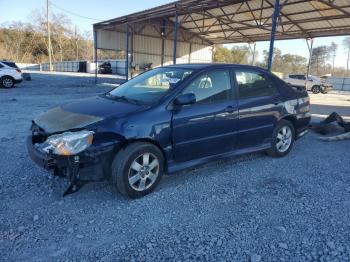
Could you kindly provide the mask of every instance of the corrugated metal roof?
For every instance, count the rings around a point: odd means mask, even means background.
[[[164,20],[172,24],[175,20],[175,13],[178,11],[180,24],[182,28],[211,43],[243,42],[258,41],[266,40],[270,38],[272,23],[272,17],[274,10],[274,0],[220,0],[216,1],[210,0],[182,0],[150,9],[140,12],[94,24],[95,29],[107,29],[115,28],[116,25],[148,22],[152,20]],[[350,0],[280,0],[281,9],[279,15],[279,23],[276,34],[276,39],[311,38],[323,36],[333,36],[350,34]]]

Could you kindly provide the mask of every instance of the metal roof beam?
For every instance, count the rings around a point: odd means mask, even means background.
[[[312,13],[318,12],[318,10],[306,10],[308,11],[304,11],[296,13],[292,13],[288,14],[289,17],[295,15],[307,14]],[[260,22],[260,24],[265,25],[267,21],[272,17],[270,16],[266,17],[261,17],[260,20],[264,19],[266,21],[264,22]],[[247,19],[243,20],[238,21],[240,22],[248,22],[253,21],[250,19]],[[321,11],[326,11],[333,10],[333,8],[326,8],[328,9],[324,9]],[[341,8],[350,8],[350,5],[346,5],[348,6],[344,6]],[[185,28],[190,30],[194,28],[191,27],[185,27]],[[345,16],[339,16],[340,20],[341,19]],[[326,19],[329,17],[324,17],[322,19]],[[332,19],[334,19],[334,16],[330,17]],[[227,15],[231,15],[229,12]],[[270,6],[269,9],[271,8]],[[234,12],[233,15],[235,14]],[[222,15],[221,17],[223,17]],[[322,18],[318,18],[320,19]]]
[[[330,7],[332,8],[330,9],[335,9],[350,17],[350,12],[347,11],[343,9],[345,7],[342,7],[338,6],[333,3],[335,1],[329,1],[321,0],[317,0],[320,2]],[[319,11],[324,11],[324,9],[323,9]]]
[[[244,38],[249,41],[250,41],[249,37],[245,35],[240,32],[235,28],[230,25],[231,24],[226,24],[226,26],[227,26],[234,31],[235,31],[239,34]],[[204,14],[212,18],[217,19],[220,23],[221,25],[222,23],[222,19],[220,18],[218,18],[210,13],[209,13],[206,11],[204,11]]]
[[[281,9],[287,4],[286,1],[279,11],[280,14],[284,16],[287,20],[293,24],[301,31],[307,35],[308,34],[305,30],[305,29],[301,27],[298,23],[294,21],[290,18],[288,18],[290,17],[281,11]],[[267,3],[272,7],[273,7],[273,4],[268,0],[266,0]]]

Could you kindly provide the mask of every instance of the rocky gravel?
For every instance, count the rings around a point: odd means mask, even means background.
[[[67,183],[61,179],[55,178],[35,165],[29,158],[26,151],[25,142],[31,119],[40,112],[57,105],[106,91],[111,87],[102,84],[95,86],[91,77],[39,74],[32,74],[33,81],[23,83],[16,89],[0,89],[0,261],[217,261],[350,261],[350,141],[327,143],[317,140],[317,135],[311,133],[296,142],[295,146],[286,158],[274,159],[260,153],[209,163],[203,166],[171,175],[166,175],[155,192],[141,199],[131,200],[118,195],[115,189],[106,182],[91,183],[82,188],[79,192],[63,198],[62,194]]]

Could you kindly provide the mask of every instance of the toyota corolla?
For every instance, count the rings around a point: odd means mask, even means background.
[[[45,168],[53,171],[54,175],[66,177],[70,180],[70,185],[65,194],[75,192],[88,181],[95,181],[108,178],[120,193],[131,198],[144,196],[154,190],[161,179],[164,173],[171,173],[221,158],[259,151],[265,151],[273,157],[283,157],[289,153],[295,141],[306,133],[310,119],[308,95],[306,91],[293,88],[274,75],[263,69],[257,67],[228,64],[185,64],[157,68],[146,72],[136,77],[105,94],[81,100],[54,108],[36,117],[32,122],[31,133],[27,140],[29,154],[33,161]]]

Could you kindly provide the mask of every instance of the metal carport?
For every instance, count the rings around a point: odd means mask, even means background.
[[[160,6],[121,17],[93,24],[95,49],[126,51],[126,73],[128,77],[129,64],[142,61],[142,56],[154,61],[155,66],[173,63],[210,62],[214,44],[233,43],[239,43],[243,42],[252,43],[258,41],[270,40],[270,49],[267,69],[271,69],[274,41],[276,39],[311,39],[317,37],[350,35],[350,0],[344,0],[205,0],[201,1],[195,0],[182,0]],[[95,60],[97,60],[97,54],[95,50]]]

